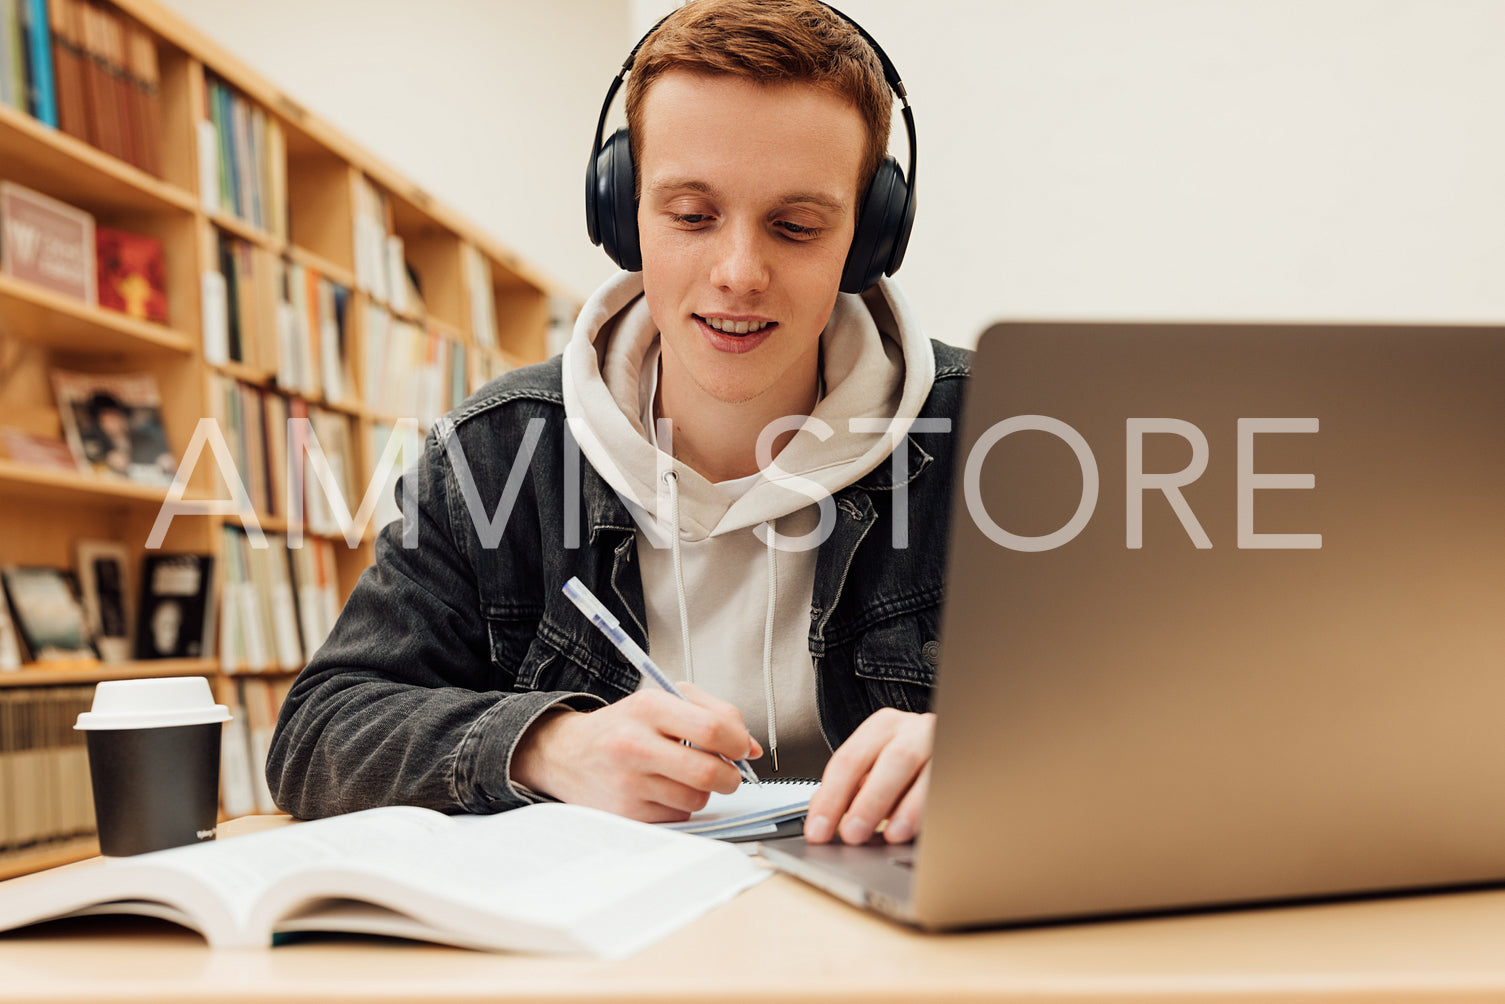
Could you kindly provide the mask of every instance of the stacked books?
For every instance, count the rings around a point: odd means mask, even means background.
[[[72,728],[79,714],[90,707],[94,687],[78,686],[9,688],[0,691],[0,803],[7,807],[0,815],[0,863],[7,856],[94,833],[92,790],[83,733]]]
[[[212,212],[226,212],[256,227],[281,236],[286,236],[286,194],[283,188],[283,175],[272,166],[282,161],[281,134],[262,109],[212,73],[205,73],[205,101],[199,125],[200,189],[205,208]]]
[[[0,104],[9,105],[156,176],[162,173],[162,115],[158,53],[154,37],[113,10],[84,0],[0,0]]]
[[[225,571],[221,600],[220,659],[225,671],[295,670],[325,641],[339,612],[339,600],[334,545],[326,540],[305,540],[302,547],[290,548],[285,535],[265,534],[266,547],[254,546],[249,536],[238,528],[223,526]]]
[[[378,304],[368,303],[364,321],[365,339],[364,351],[366,381],[364,399],[373,414],[397,418],[415,418],[424,429],[431,426],[438,417],[461,403],[468,394],[469,352],[465,344],[446,337],[433,327],[425,328],[391,314]]]

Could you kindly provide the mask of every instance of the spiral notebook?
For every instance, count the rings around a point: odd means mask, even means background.
[[[799,832],[811,798],[819,786],[819,780],[811,778],[764,779],[760,784],[743,783],[731,794],[712,793],[706,806],[685,822],[662,824],[667,828],[733,842],[767,839]]]

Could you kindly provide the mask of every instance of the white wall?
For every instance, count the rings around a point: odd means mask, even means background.
[[[1505,61],[1497,57],[1505,23],[1503,0],[935,0],[923,14],[913,0],[837,0],[885,45],[908,85],[920,135],[920,209],[914,240],[900,278],[933,335],[967,345],[987,322],[998,317],[1505,320]],[[585,155],[603,91],[632,42],[673,0],[428,0],[419,19],[402,0],[169,0],[185,14],[375,152],[585,295],[611,266],[584,238],[581,203]],[[405,77],[386,70],[404,57],[418,69]],[[314,18],[331,21],[323,32],[306,30]]]

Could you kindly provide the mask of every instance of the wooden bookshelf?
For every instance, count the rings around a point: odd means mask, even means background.
[[[479,376],[542,359],[552,317],[569,295],[520,256],[378,160],[153,0],[99,0],[99,9],[148,36],[155,47],[160,134],[153,148],[138,128],[134,150],[114,156],[99,138],[68,134],[11,107],[0,107],[0,181],[13,182],[91,214],[97,223],[161,241],[168,321],[140,320],[0,273],[0,423],[45,438],[61,437],[62,423],[49,380],[51,371],[153,375],[161,397],[161,421],[170,446],[180,459],[203,418],[222,417],[225,405],[255,402],[273,419],[295,409],[322,410],[349,433],[342,451],[353,513],[373,478],[378,431],[402,418],[431,419],[475,389]],[[0,563],[73,569],[79,540],[122,541],[132,556],[127,571],[133,593],[166,488],[28,464],[10,456],[0,440]],[[0,694],[161,675],[207,675],[222,701],[283,692],[300,665],[276,654],[255,666],[240,619],[226,645],[227,618],[245,618],[253,594],[225,589],[239,516],[175,515],[161,549],[214,555],[218,636],[204,639],[204,658],[73,664],[30,663],[0,674]],[[335,610],[373,557],[374,528],[368,527],[353,547],[328,527],[309,536],[328,563]],[[272,471],[279,449],[246,433],[239,454],[266,487],[256,520],[274,542],[291,526]],[[31,871],[97,852],[88,838],[9,846],[0,827],[0,877]],[[222,244],[235,261],[234,343],[204,300],[223,264]],[[370,400],[367,393],[391,369],[424,372],[421,395]],[[224,490],[207,450],[187,478],[187,499],[222,499]],[[248,730],[267,727],[274,704],[237,710]],[[300,555],[274,547],[296,589]],[[317,642],[295,606],[301,657]],[[252,579],[257,603],[268,587]]]

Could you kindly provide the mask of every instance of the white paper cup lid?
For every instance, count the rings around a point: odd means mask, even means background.
[[[227,707],[214,702],[208,679],[202,677],[175,677],[100,682],[96,688],[91,711],[79,714],[75,730],[103,730],[165,727],[223,722],[231,720]]]

